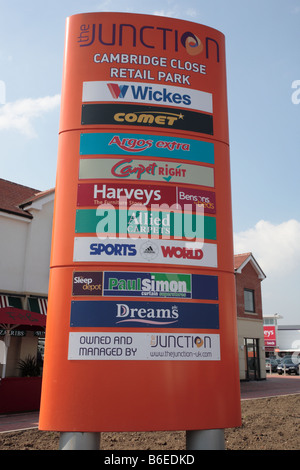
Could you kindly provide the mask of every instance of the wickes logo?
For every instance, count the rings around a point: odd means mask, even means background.
[[[187,94],[183,94],[176,92],[175,93],[171,92],[166,88],[156,89],[151,86],[133,85],[132,86],[114,83],[108,83],[107,85],[109,90],[111,94],[114,99],[127,99],[131,101],[139,101],[156,102],[166,104],[182,104],[186,106],[191,106],[191,96]]]
[[[123,98],[125,97],[128,87],[128,85],[120,85],[112,83],[106,85],[109,87],[110,92],[114,99]]]

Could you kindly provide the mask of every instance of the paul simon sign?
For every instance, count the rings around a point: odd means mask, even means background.
[[[206,26],[170,18],[122,13],[86,13],[67,18],[59,137],[46,338],[40,417],[40,430],[83,432],[214,429],[240,426],[241,421],[236,319],[227,104],[225,51],[223,34]]]

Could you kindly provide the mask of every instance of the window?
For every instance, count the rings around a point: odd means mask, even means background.
[[[14,307],[20,309],[22,309],[22,301],[21,297],[8,296],[8,302],[10,307]]]
[[[28,297],[28,306],[30,311],[38,313],[45,314],[46,316],[47,310],[47,299],[43,298]]]
[[[263,320],[263,324],[266,325],[275,325],[276,323],[275,324],[275,320],[274,318],[270,318],[264,317]]]
[[[28,298],[29,310],[33,312],[40,313],[39,307],[38,300],[37,298]]]
[[[244,289],[244,290],[244,303],[245,311],[248,312],[255,312],[254,292],[254,290],[246,289]]]
[[[0,294],[0,308],[12,307],[20,309],[23,309],[22,301],[22,297],[20,296],[16,296],[6,295]]]

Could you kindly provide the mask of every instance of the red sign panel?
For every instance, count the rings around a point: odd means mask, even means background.
[[[276,331],[275,326],[264,326],[264,339],[265,347],[275,347],[276,345]]]
[[[203,205],[204,213],[209,213],[214,214],[216,211],[215,192],[195,188],[168,186],[154,186],[138,185],[122,183],[96,183],[83,183],[78,185],[77,203],[78,207],[94,207],[105,204],[109,204],[116,207],[122,206],[122,198],[126,198],[126,205],[123,201],[124,205],[130,206],[133,204],[139,204],[151,208],[151,205],[158,204],[160,205],[165,204],[169,206],[175,208],[174,204],[179,204],[179,209],[184,209],[188,203],[191,207],[190,211],[195,211],[197,206]]]

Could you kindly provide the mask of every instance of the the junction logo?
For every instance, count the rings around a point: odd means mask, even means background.
[[[113,48],[117,47],[138,48],[139,50],[160,49],[171,52],[179,52],[183,48],[189,55],[196,56],[205,53],[207,59],[211,58],[219,63],[220,55],[219,44],[217,40],[206,35],[200,39],[197,35],[190,31],[183,32],[173,28],[150,25],[146,25],[140,26],[128,23],[94,24],[82,24],[76,38],[76,40],[80,47],[85,47],[90,46],[95,43],[99,43],[107,47]]]
[[[201,41],[197,36],[190,32],[185,32],[181,37],[181,42],[184,47],[189,55],[196,55],[200,54],[203,50],[204,47],[202,42]]]

